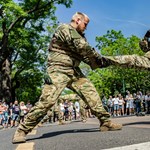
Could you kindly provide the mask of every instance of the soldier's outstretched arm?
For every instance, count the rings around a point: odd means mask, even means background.
[[[133,68],[131,67],[137,68],[150,69],[150,58],[148,57],[146,56],[148,55],[143,56],[133,55],[123,55],[121,56],[107,56],[105,57],[109,60],[110,64],[119,66],[128,67]]]

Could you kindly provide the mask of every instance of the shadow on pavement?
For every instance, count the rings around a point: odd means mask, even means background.
[[[143,121],[139,122],[135,122],[129,123],[124,123],[123,126],[134,125],[150,125],[150,121]]]
[[[88,129],[80,129],[66,130],[62,131],[52,132],[46,133],[39,137],[27,139],[27,141],[40,139],[53,137],[56,136],[63,134],[74,133],[80,133],[89,132],[87,133],[92,132],[100,132],[98,128],[92,128]]]

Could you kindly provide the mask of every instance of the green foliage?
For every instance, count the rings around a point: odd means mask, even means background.
[[[89,73],[88,78],[92,81],[96,88],[100,96],[104,95],[109,96],[107,95],[111,94],[113,88],[111,87],[113,87],[115,78],[117,78],[113,72],[113,70],[103,69],[99,70],[101,69],[96,69],[96,70],[92,72],[92,71]]]
[[[0,0],[0,37],[2,40],[1,46],[0,53],[2,59],[0,59],[0,65],[4,60],[9,58],[11,61],[11,72],[12,86],[13,92],[15,89],[15,98],[26,101],[28,99],[35,101],[39,95],[41,91],[41,87],[43,83],[43,73],[45,72],[45,68],[47,61],[48,47],[51,36],[53,32],[57,26],[58,22],[57,21],[57,17],[55,16],[56,6],[61,4],[67,7],[65,8],[71,7],[72,3],[72,0],[39,0],[41,1],[33,0]]]
[[[104,69],[98,69],[94,71],[90,71],[88,75],[89,79],[93,82],[100,95],[100,96],[105,95],[108,97],[109,94],[113,95],[118,92],[123,94],[124,95],[127,89],[128,90],[132,92],[132,93],[137,91],[140,90],[144,92],[150,89],[150,83],[149,78],[150,76],[148,71],[146,70],[139,70],[135,68],[133,69],[112,66]],[[107,34],[100,37],[96,37],[96,41],[98,42],[97,47],[103,55],[129,55],[133,54],[144,55],[143,51],[140,49],[139,44],[139,38],[133,35],[130,37],[125,38],[121,32],[121,31],[116,32],[118,31],[110,30],[112,31],[107,31]]]
[[[121,55],[132,54],[136,54],[143,55],[143,51],[140,49],[139,44],[139,40],[140,40],[139,38],[135,36],[130,36],[132,37],[125,38],[121,32],[121,31],[116,32],[118,31],[110,30],[112,31],[107,31],[107,34],[100,37],[96,37],[96,41],[98,42],[97,47],[100,51],[101,49],[101,53],[105,55]]]
[[[41,83],[43,83],[43,73],[38,70],[28,69],[30,70],[25,71],[25,70],[20,73],[17,79],[19,81],[20,85],[21,86],[17,89],[16,90],[17,96],[16,98],[20,101],[22,100],[26,102],[29,100],[33,103],[35,103],[38,99],[41,93]]]

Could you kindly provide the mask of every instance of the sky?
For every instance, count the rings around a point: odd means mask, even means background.
[[[96,46],[96,44],[95,40],[96,36],[102,36],[106,34],[108,30],[110,30],[121,31],[124,36],[126,37],[130,37],[134,35],[140,38],[144,36],[145,32],[150,29],[150,0],[73,0],[73,4],[70,9],[60,4],[57,8],[56,15],[58,19],[59,22],[64,23],[69,23],[72,17],[75,12],[82,12],[88,15],[90,19],[90,23],[89,23],[86,31],[85,32],[86,37],[90,45],[94,47]]]

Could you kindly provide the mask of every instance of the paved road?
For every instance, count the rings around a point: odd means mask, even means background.
[[[0,130],[0,150],[56,150],[100,150],[104,149],[115,150],[150,150],[150,116],[146,116],[142,117],[130,116],[132,117],[126,117],[112,118],[112,121],[125,124],[124,125],[123,129],[119,131],[99,132],[99,124],[97,119],[95,118],[88,119],[87,123],[78,122],[80,121],[69,122],[65,125],[49,124],[44,124],[42,127],[36,128],[27,136],[27,142],[24,144],[11,144],[12,135],[15,133],[15,129]]]

